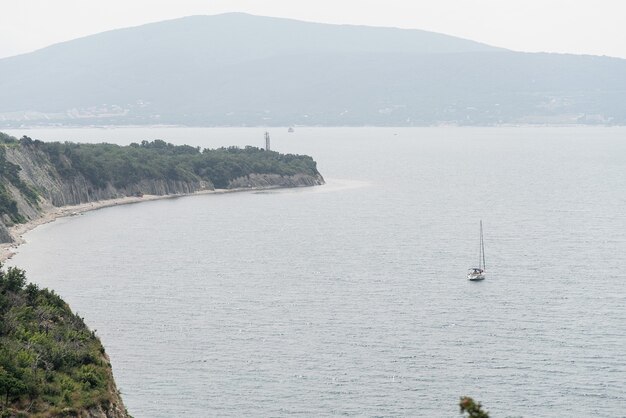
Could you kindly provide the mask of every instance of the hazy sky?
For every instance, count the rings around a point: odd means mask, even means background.
[[[237,11],[269,16],[287,17],[312,21],[424,29],[463,37],[515,50],[561,52],[617,56],[626,59],[626,0],[376,0],[0,0],[0,58],[27,52],[58,42],[112,29],[196,14],[214,14]]]

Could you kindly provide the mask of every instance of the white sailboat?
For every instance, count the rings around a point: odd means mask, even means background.
[[[484,247],[483,234],[482,219],[480,222],[480,239],[479,256],[479,260],[478,267],[474,267],[469,269],[467,275],[468,280],[473,281],[477,281],[484,280],[486,275],[485,258]]]

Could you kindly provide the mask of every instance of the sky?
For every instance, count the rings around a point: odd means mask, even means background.
[[[422,29],[461,37],[519,51],[536,52],[540,51],[581,54],[604,55],[626,58],[626,0],[374,0],[0,0],[0,58],[28,52],[56,43],[104,31],[191,15],[239,12],[319,22]]]

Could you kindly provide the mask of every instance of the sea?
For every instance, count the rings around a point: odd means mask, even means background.
[[[264,131],[270,132],[272,150],[313,156],[326,182],[324,186],[183,197],[101,209],[41,226],[25,235],[27,242],[8,263],[25,269],[30,280],[59,293],[99,336],[111,361],[116,382],[129,412],[136,418],[282,416],[459,417],[459,397],[472,396],[494,417],[626,417],[626,127],[572,127],[294,128],[197,128],[118,128],[9,130],[10,134],[49,141],[129,143],[155,139],[207,148],[235,145],[265,146]],[[479,221],[483,221],[487,279],[469,283],[466,270],[479,262]]]

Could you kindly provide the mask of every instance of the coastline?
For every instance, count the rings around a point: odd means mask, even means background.
[[[145,195],[141,197],[129,196],[120,198],[97,201],[75,205],[56,207],[51,206],[43,210],[40,217],[24,223],[14,225],[8,228],[8,229],[15,242],[0,244],[0,263],[4,263],[15,255],[19,246],[26,242],[23,235],[41,225],[53,222],[57,219],[70,216],[76,216],[86,212],[114,206],[133,204],[157,200],[178,198],[198,195],[213,194],[220,194],[273,189],[288,188],[280,186],[271,186],[269,187],[259,187],[224,189],[202,190],[191,193],[160,195]]]

